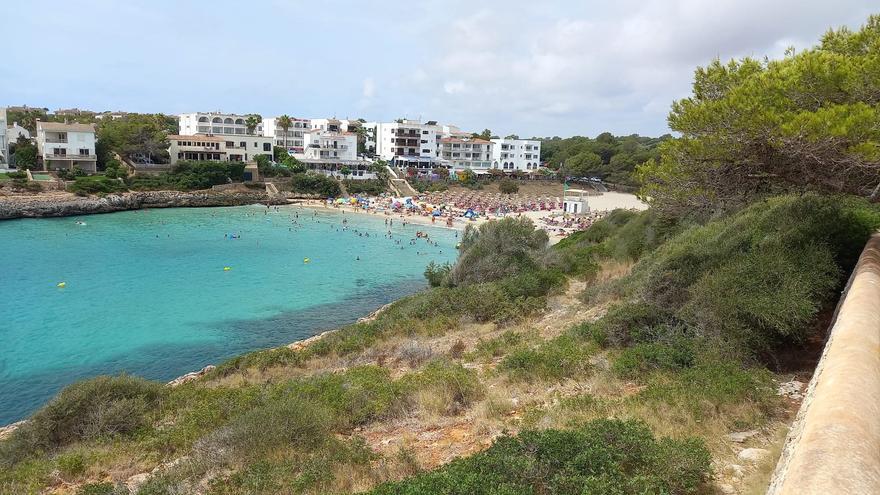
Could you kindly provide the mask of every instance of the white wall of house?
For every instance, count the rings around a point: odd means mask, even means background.
[[[17,123],[18,122],[14,122],[10,125],[7,125],[6,135],[8,144],[15,143],[20,136],[27,139],[31,139],[31,134],[28,130]]]
[[[303,155],[307,159],[357,160],[357,136],[353,133],[335,133],[327,131],[313,130],[305,133],[304,138],[304,151]]]
[[[272,138],[260,136],[238,135],[229,135],[223,136],[199,134],[195,135],[168,135],[169,145],[169,153],[172,165],[181,160],[227,161],[252,162],[259,155],[272,156]]]
[[[247,128],[246,124],[247,116],[243,115],[206,112],[208,113],[198,112],[194,113],[179,114],[179,131],[180,135],[210,134],[218,135],[247,135]],[[259,123],[254,132],[254,135],[263,135],[263,124]]]
[[[508,139],[501,139],[492,139],[493,145],[493,156],[494,168],[509,172],[517,170],[526,172],[540,169],[540,141],[536,140]]]
[[[7,118],[6,108],[0,108],[0,165],[4,166],[8,164],[9,160],[7,124],[6,120]]]
[[[292,123],[291,127],[285,132],[281,127],[277,125],[278,117],[263,118],[262,128],[265,136],[272,137],[274,146],[286,146],[289,152],[294,153],[303,153],[304,149],[304,133],[312,129],[311,119],[308,119],[291,117]]]
[[[476,170],[487,170],[494,167],[492,159],[494,143],[486,140],[473,138],[453,138],[444,138],[440,140],[440,158],[450,167],[456,171],[467,169]]]
[[[87,172],[96,172],[95,134],[93,124],[65,124],[46,122],[37,122],[37,135],[36,140],[38,155],[42,158],[44,166],[47,170],[68,169],[77,166]]]
[[[403,120],[402,122],[380,123],[372,123],[368,124],[371,128],[375,125],[375,144],[376,154],[388,162],[396,157],[409,157],[434,158],[438,157],[437,148],[438,137],[443,129],[437,125],[421,123],[415,120]]]

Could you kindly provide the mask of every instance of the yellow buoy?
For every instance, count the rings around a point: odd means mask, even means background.
[[[66,282],[61,282],[57,284],[58,289],[59,288],[65,288],[66,286]]]
[[[310,262],[310,258],[304,258],[303,261],[304,263],[308,263]]]
[[[230,271],[232,268],[230,266],[226,266],[222,269],[225,271]]]

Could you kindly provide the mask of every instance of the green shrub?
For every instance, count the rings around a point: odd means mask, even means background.
[[[431,287],[438,287],[444,284],[447,278],[452,266],[450,263],[437,264],[432,261],[426,266],[424,273],[425,277]]]
[[[477,344],[474,351],[474,355],[485,357],[499,357],[510,351],[515,349],[525,342],[525,338],[522,333],[518,333],[508,330],[501,335],[493,339],[486,341],[481,340]]]
[[[694,366],[666,372],[655,372],[647,377],[647,388],[640,394],[630,399],[636,401],[643,401],[650,404],[663,404],[687,411],[696,420],[716,416],[721,409],[727,407],[738,408],[745,404],[752,404],[769,415],[778,404],[771,373],[765,369],[745,367],[728,357],[721,357],[709,355],[699,356]],[[755,418],[741,418],[746,422],[738,427],[750,426]]]
[[[639,342],[649,341],[656,335],[656,329],[671,321],[671,315],[656,306],[643,302],[618,303],[610,307],[604,317],[598,322],[605,337],[606,342],[615,346],[623,346]]]
[[[441,413],[453,414],[469,406],[475,401],[483,397],[484,391],[474,371],[466,369],[460,365],[444,359],[436,359],[431,361],[416,373],[410,373],[405,375],[397,382],[400,392],[405,398],[408,407],[413,407],[421,394],[436,399]]]
[[[670,370],[687,368],[693,366],[695,359],[695,352],[691,341],[682,339],[675,344],[647,343],[641,343],[625,349],[618,355],[613,364],[613,369],[615,373],[624,378],[631,379],[636,379],[655,369],[665,369]]]
[[[476,228],[468,226],[462,237],[460,255],[449,276],[450,282],[455,285],[464,285],[495,281],[528,270],[534,270],[539,266],[540,260],[547,248],[548,238],[546,232],[536,228],[530,219],[524,217],[518,218],[508,217],[503,219],[487,222]]]
[[[595,420],[576,430],[523,431],[517,437],[503,436],[488,450],[466,458],[460,458],[436,470],[397,482],[382,484],[370,493],[377,495],[401,495],[430,493],[479,495],[552,493],[562,495],[577,495],[591,493],[634,495],[648,493],[697,494],[710,476],[710,454],[699,439],[656,440],[645,425],[637,421]]]
[[[333,178],[317,173],[305,173],[303,174],[294,174],[291,179],[291,188],[293,192],[320,195],[326,197],[338,197],[341,193],[341,189],[338,182]]]
[[[633,271],[634,286],[639,286],[637,293],[647,305],[666,310],[705,337],[733,343],[747,353],[769,349],[781,342],[801,339],[810,330],[810,324],[820,309],[831,303],[843,280],[842,274],[851,268],[869,235],[880,226],[880,208],[862,201],[838,197],[824,197],[809,194],[800,196],[784,196],[759,202],[734,215],[689,229],[670,240],[639,262]]]
[[[101,376],[69,385],[38,411],[6,441],[0,443],[0,465],[8,466],[30,455],[40,452],[50,452],[77,441],[107,436],[123,435],[133,432],[146,424],[146,415],[157,407],[159,400],[167,393],[163,384],[125,375],[115,376]]]
[[[512,378],[523,380],[557,380],[584,374],[590,369],[589,359],[596,351],[593,344],[583,341],[575,332],[567,332],[534,348],[518,349],[506,356],[499,365],[499,369],[508,372]]]
[[[88,460],[82,452],[76,451],[69,452],[59,455],[56,459],[57,465],[62,474],[68,477],[77,477],[85,473],[88,466]]]
[[[499,181],[499,189],[502,194],[513,194],[519,192],[519,185],[514,181],[506,178]]]
[[[344,181],[345,187],[349,194],[363,194],[371,196],[378,196],[387,191],[387,182],[380,179],[369,179],[365,180],[361,179],[348,179]]]
[[[73,183],[67,186],[68,191],[78,195],[100,194],[104,194],[127,191],[125,184],[116,179],[110,178],[105,176],[98,175],[94,176],[84,176],[76,177]]]
[[[193,448],[199,460],[215,465],[256,459],[278,447],[283,447],[303,451],[317,448],[331,439],[333,416],[327,408],[308,400],[293,396],[288,396],[268,402],[234,418],[226,425],[210,433],[196,442]]]
[[[398,397],[398,392],[390,377],[388,370],[375,366],[362,366],[349,369],[343,373],[329,373],[306,379],[289,382],[277,392],[281,395],[291,395],[306,399],[326,407],[342,428],[364,424],[386,416],[390,411]]]

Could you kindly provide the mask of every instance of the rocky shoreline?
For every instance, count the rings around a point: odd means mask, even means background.
[[[259,203],[267,204],[286,204],[286,198],[271,197],[264,191],[221,191],[203,190],[190,192],[170,191],[147,191],[110,194],[104,197],[77,197],[72,195],[48,196],[13,197],[0,199],[0,220],[23,218],[64,217],[152,208],[237,206]]]

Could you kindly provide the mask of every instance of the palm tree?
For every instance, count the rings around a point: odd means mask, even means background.
[[[287,136],[289,128],[292,126],[293,122],[290,116],[286,115],[280,116],[277,120],[277,126],[283,130],[284,134],[284,147],[287,151]]]
[[[261,116],[257,114],[250,114],[246,119],[245,123],[247,130],[248,134],[253,134],[256,128],[262,120]]]

